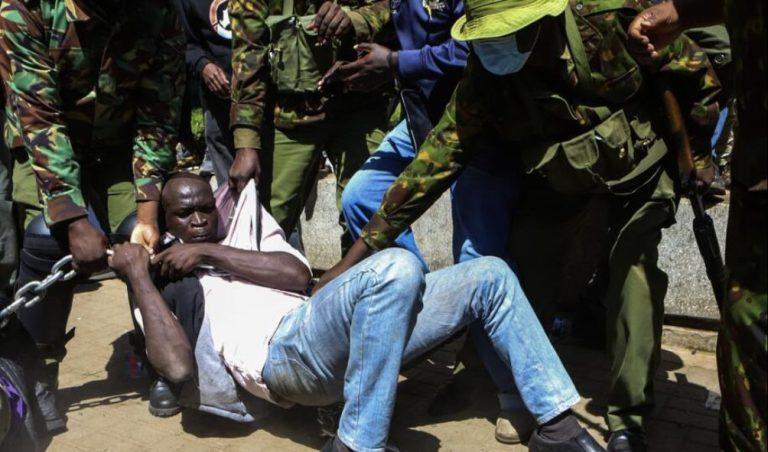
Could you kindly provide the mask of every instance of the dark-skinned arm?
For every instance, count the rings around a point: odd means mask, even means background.
[[[181,383],[192,378],[195,369],[193,350],[181,326],[168,308],[160,293],[150,278],[149,269],[149,254],[142,246],[134,244],[120,244],[113,247],[113,254],[109,259],[109,265],[124,280],[135,295],[136,304],[142,316],[146,347],[146,354],[154,369],[165,378],[174,383]]]
[[[645,63],[660,57],[660,52],[675,40],[685,29],[715,25],[724,21],[724,5],[723,0],[674,0],[657,4],[646,9],[636,16],[628,29],[630,50],[638,61]]]
[[[315,287],[316,291],[373,252],[392,246],[397,237],[423,214],[461,174],[469,160],[480,147],[486,125],[492,123],[487,108],[493,102],[488,100],[487,86],[492,86],[493,82],[483,76],[476,60],[470,60],[467,68],[440,120],[430,133],[414,159],[404,170],[388,189],[377,212],[369,219],[360,236],[340,262],[324,273]]]
[[[161,267],[161,273],[165,276],[174,279],[187,274],[201,266],[209,266],[254,284],[275,289],[296,292],[302,292],[307,288],[311,275],[309,269],[297,258],[287,252],[265,252],[244,250],[214,243],[203,243],[199,244],[181,244],[173,246],[159,254],[155,260]]]

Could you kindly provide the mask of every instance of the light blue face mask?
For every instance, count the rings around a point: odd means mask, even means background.
[[[498,38],[479,40],[471,42],[472,49],[479,59],[485,69],[493,74],[501,76],[518,72],[523,68],[532,51],[524,52],[520,52],[517,44],[516,33]]]

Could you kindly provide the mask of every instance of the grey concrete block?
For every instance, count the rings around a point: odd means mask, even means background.
[[[659,265],[669,274],[670,285],[665,303],[667,313],[691,317],[714,319],[718,318],[718,312],[692,230],[693,213],[687,200],[683,200],[678,210],[677,224],[664,231],[660,251]],[[302,236],[307,256],[314,268],[325,270],[340,260],[340,241],[341,229],[338,224],[338,212],[335,202],[335,180],[331,174],[318,182],[316,195],[301,219]],[[414,226],[417,242],[432,270],[452,264],[452,232],[450,197],[447,192]],[[728,205],[724,202],[709,211],[715,222],[721,248],[724,244]]]
[[[687,200],[682,200],[677,213],[677,220],[676,224],[664,231],[660,249],[659,266],[669,274],[669,288],[665,302],[666,313],[697,318],[718,319],[719,314],[710,283],[707,277],[703,261],[698,249],[692,229],[693,213],[690,204]],[[728,203],[721,203],[708,211],[714,221],[722,253],[724,253],[725,238],[728,214]]]
[[[301,219],[301,232],[306,255],[313,267],[325,271],[341,259],[340,245],[341,228],[338,224],[338,212],[335,199],[335,180],[332,175],[318,181],[315,193],[311,196],[311,200]],[[452,264],[452,230],[450,197],[447,192],[440,199],[414,226],[417,243],[430,268],[435,270]]]

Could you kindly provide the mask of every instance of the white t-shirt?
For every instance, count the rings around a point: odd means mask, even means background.
[[[308,297],[265,287],[248,282],[201,272],[198,276],[203,289],[205,301],[205,314],[209,320],[213,344],[238,384],[256,396],[282,406],[291,405],[272,397],[262,378],[262,370],[266,362],[269,343],[280,322],[285,315],[305,302]],[[255,250],[255,189],[251,193],[247,188],[241,195],[227,236],[221,243],[238,248]],[[260,247],[261,252],[284,252],[294,256],[311,271],[309,263],[303,255],[286,241],[283,231],[263,207],[259,206],[261,210],[262,236]]]

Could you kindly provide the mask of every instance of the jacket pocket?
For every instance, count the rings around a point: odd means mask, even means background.
[[[628,119],[624,110],[619,110],[591,130],[569,140],[526,151],[529,172],[538,172],[547,179],[551,187],[557,191],[568,194],[607,193],[628,194],[643,185],[643,176],[649,171],[653,170],[666,152],[666,147],[662,140],[658,140],[649,122],[636,117]]]

